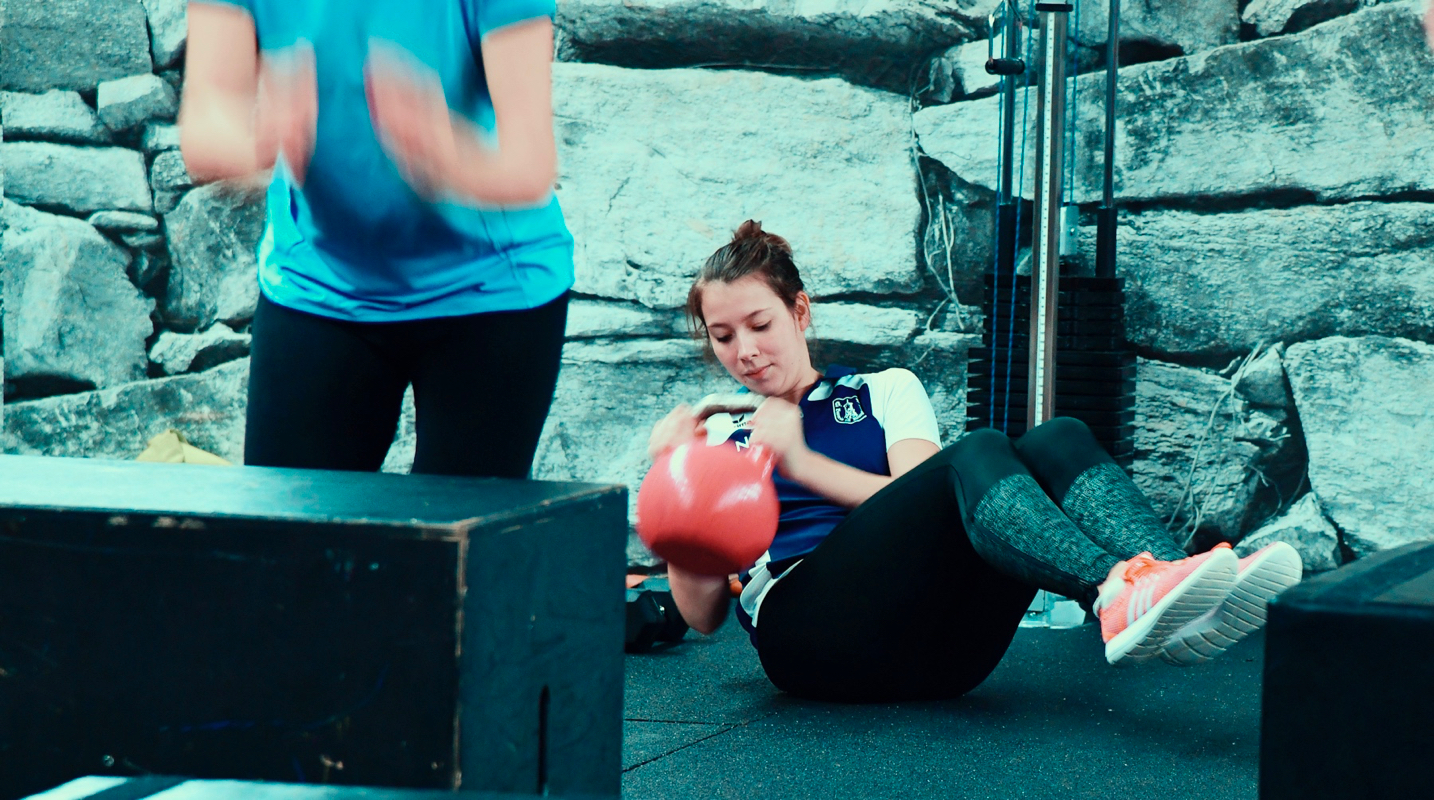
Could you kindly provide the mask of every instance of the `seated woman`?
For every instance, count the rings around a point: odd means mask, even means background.
[[[1179,665],[1206,662],[1262,623],[1268,599],[1300,578],[1300,557],[1283,543],[1238,560],[1227,544],[1191,558],[1175,545],[1145,498],[1080,421],[1056,417],[1014,441],[994,430],[977,430],[943,451],[931,403],[917,377],[903,368],[859,375],[847,368],[814,369],[805,339],[812,308],[786,241],[749,220],[706,263],[688,295],[688,317],[725,369],[748,391],[764,396],[756,413],[699,415],[681,405],[655,426],[649,445],[652,456],[702,434],[711,443],[763,444],[775,455],[781,515],[777,535],[768,552],[743,573],[738,613],[773,684],[796,696],[854,702],[954,698],[979,685],[1001,659],[1038,588],[1093,603],[1111,664],[1162,657]],[[709,634],[723,622],[730,604],[729,581],[668,566],[674,599],[690,626]]]

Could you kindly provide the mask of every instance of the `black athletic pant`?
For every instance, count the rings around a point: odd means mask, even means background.
[[[1038,587],[1087,600],[1117,562],[1147,550],[1164,559],[1184,556],[1150,513],[1112,520],[1102,497],[1094,502],[1100,523],[1079,527],[1058,506],[1085,475],[1126,483],[1105,495],[1134,492],[1139,504],[1149,507],[1082,422],[1059,417],[1035,428],[1016,442],[991,429],[975,431],[891,483],[854,510],[822,542],[770,590],[759,610],[756,640],[763,668],[776,687],[797,696],[851,702],[957,698],[983,682],[1004,655]]]
[[[555,389],[564,337],[568,299],[566,294],[546,305],[530,310],[386,323],[347,322],[295,311],[260,298],[253,327],[244,463],[251,465],[378,471],[396,433],[404,391],[413,384],[417,439],[413,473],[527,478]]]

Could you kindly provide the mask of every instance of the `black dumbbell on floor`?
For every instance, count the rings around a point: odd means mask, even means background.
[[[649,651],[659,642],[674,643],[683,640],[689,627],[679,613],[665,581],[652,579],[634,588],[627,589],[626,600],[626,625],[624,650],[628,653],[640,653]]]

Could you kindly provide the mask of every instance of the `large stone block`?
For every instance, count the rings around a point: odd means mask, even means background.
[[[0,259],[4,280],[7,383],[22,384],[26,393],[48,393],[111,386],[146,376],[145,340],[154,332],[150,316],[155,302],[143,296],[127,278],[130,255],[82,220],[48,214],[7,202],[3,203],[5,230],[0,242]]]
[[[239,465],[242,461],[249,360],[245,358],[203,372],[163,379],[140,381],[102,390],[7,404],[5,411],[5,452],[10,454],[132,459],[144,451],[150,438],[170,428],[178,429],[191,444]]]
[[[217,323],[204,332],[193,334],[184,334],[167,331],[161,333],[149,353],[150,360],[161,367],[166,376],[206,370],[218,364],[249,356],[252,335],[237,333],[222,323]]]
[[[39,139],[86,144],[103,144],[110,140],[110,132],[100,121],[94,109],[87,105],[78,92],[58,90],[37,94],[14,92],[0,92],[0,118],[10,139]]]
[[[236,325],[252,320],[258,299],[256,247],[263,231],[265,214],[263,190],[227,182],[208,184],[188,193],[173,211],[165,216],[171,267],[161,308],[165,319],[178,330],[190,332],[207,328],[217,320]]]
[[[40,142],[7,142],[0,145],[0,162],[4,162],[7,178],[5,190],[9,199],[26,204],[57,207],[76,214],[102,210],[152,211],[152,202],[143,154],[137,151],[113,147],[86,147]]]
[[[1211,371],[1143,360],[1139,361],[1136,389],[1135,455],[1134,478],[1155,509],[1183,541],[1200,535],[1230,541],[1238,540],[1258,499],[1261,480],[1257,471],[1266,457],[1259,443],[1246,440],[1247,404],[1233,393],[1230,380]]]
[[[634,303],[579,299],[574,299],[569,303],[566,330],[566,336],[569,340],[614,337],[655,336],[660,337],[679,335],[687,329],[681,312],[673,310],[656,311]]]
[[[186,0],[142,0],[148,19],[152,57],[156,69],[165,69],[178,64],[183,53],[187,38]]]
[[[1305,573],[1325,571],[1338,567],[1341,562],[1338,532],[1322,514],[1318,500],[1312,492],[1293,504],[1285,514],[1250,533],[1235,548],[1237,555],[1245,557],[1268,545],[1278,542],[1288,543],[1299,552]]]
[[[156,155],[150,168],[150,182],[154,192],[154,203],[156,211],[163,214],[173,211],[187,191],[193,187],[195,182],[188,172],[181,153],[178,149],[161,151]]]
[[[1404,339],[1372,336],[1356,338],[1334,337],[1291,345],[1286,351],[1285,365],[1309,450],[1309,481],[1326,515],[1341,531],[1345,543],[1358,557],[1416,541],[1434,539],[1434,480],[1429,469],[1434,448],[1434,346]]]
[[[53,89],[92,90],[100,81],[151,72],[152,66],[145,11],[139,0],[25,0],[7,3],[5,24],[0,30],[0,89],[41,92]]]
[[[1310,340],[1335,335],[1379,334],[1427,339],[1434,335],[1434,203],[1356,203],[1212,214],[1181,211],[1156,211],[1124,215],[1118,227],[1118,268],[1127,280],[1126,335],[1132,342],[1155,353],[1228,358],[1264,342]],[[1085,230],[1084,250],[1094,252],[1094,229]]]
[[[97,113],[108,128],[114,131],[126,131],[151,121],[173,119],[178,109],[178,95],[172,86],[158,76],[148,73],[100,83],[97,89]]]
[[[951,3],[934,0],[886,0],[880,3],[822,0],[794,3],[782,0],[567,0],[559,5],[557,19],[562,35],[561,58],[636,67],[681,67],[709,63],[806,68],[842,74],[859,83],[908,92],[911,66],[932,52],[980,36],[995,0],[967,0]]]
[[[1141,2],[1121,3],[1119,25],[1121,48],[1154,47],[1167,53],[1189,55],[1239,41],[1240,21],[1238,0],[1145,0]],[[1081,4],[1078,35],[1080,43],[1088,45],[1103,45],[1108,39],[1109,24],[1108,3]]]
[[[1329,201],[1434,189],[1434,149],[1424,146],[1429,108],[1434,101],[1434,57],[1424,39],[1419,3],[1406,1],[1369,8],[1298,34],[1221,47],[1188,57],[1136,65],[1120,71],[1115,175],[1117,198],[1129,201],[1154,201],[1193,196],[1234,197],[1272,193],[1298,193]],[[923,109],[914,116],[921,151],[946,165],[964,180],[990,189],[997,184],[998,97]],[[1080,203],[1097,202],[1101,194],[1104,74],[1080,77],[1075,195]],[[1036,115],[1030,114],[1028,142],[1034,148]],[[1025,194],[1029,196],[1034,169],[1027,171]]]
[[[653,308],[679,308],[700,265],[748,217],[794,242],[796,260],[813,294],[913,292],[922,286],[914,251],[920,212],[908,153],[909,119],[905,97],[852,86],[836,79],[804,80],[753,73],[688,70],[643,71],[582,64],[554,65],[557,133],[563,168],[558,192],[576,241],[577,290],[597,297],[634,300]]]
[[[1251,0],[1242,12],[1241,17],[1244,22],[1254,27],[1258,34],[1265,37],[1283,33],[1294,33],[1353,11],[1361,5],[1360,0]]]
[[[994,192],[963,181],[935,161],[923,158],[918,167],[926,213],[920,241],[923,260],[930,277],[950,295],[970,303],[980,302],[984,293],[982,274],[991,270],[994,256],[993,232],[997,223],[997,211]]]

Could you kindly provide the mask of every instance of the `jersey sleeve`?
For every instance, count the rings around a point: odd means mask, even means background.
[[[883,429],[888,451],[894,443],[907,439],[917,439],[931,442],[940,447],[939,428],[930,400],[919,379],[910,370],[894,368],[869,376],[867,382],[870,387],[874,416]]]
[[[480,40],[495,30],[513,24],[545,16],[551,18],[556,15],[556,0],[472,0],[474,21]]]

